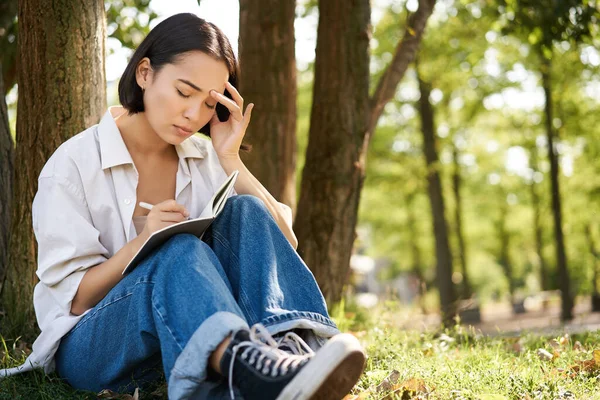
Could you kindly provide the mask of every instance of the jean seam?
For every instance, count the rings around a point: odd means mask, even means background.
[[[213,238],[217,240],[220,244],[228,250],[239,266],[239,260],[237,256],[229,244],[229,241],[222,235],[217,231],[213,229]]]
[[[304,315],[298,314],[294,312],[289,313],[294,315],[286,316],[285,320],[284,318],[278,318],[282,316],[281,315],[271,316],[264,319],[260,322],[265,326],[269,326],[281,323],[282,322],[295,320],[302,319],[306,319],[311,320],[318,323],[335,328],[337,328],[336,326],[331,324],[328,319],[317,313],[306,313],[309,315]],[[264,321],[270,319],[273,321],[266,322]],[[316,318],[316,316],[320,316],[322,318]],[[276,316],[277,318],[272,318]],[[323,319],[322,321],[319,319]]]
[[[174,372],[178,375],[187,379],[193,381],[197,383],[201,383],[206,379],[199,379],[189,375],[174,366],[173,366],[171,370],[171,374],[175,373]]]
[[[165,319],[153,302],[152,301],[152,306],[155,311],[156,311],[164,326],[169,333],[172,338],[181,351],[183,351],[183,347],[181,346],[173,333],[166,322]]]
[[[90,312],[87,317],[82,320],[72,329],[67,333],[69,334],[77,330],[92,318],[97,315],[100,311],[109,306],[132,295],[134,287],[141,283],[146,283],[155,284],[151,281],[138,281],[131,287],[132,289],[125,294],[110,301],[98,308],[92,313]]]
[[[229,241],[217,231],[213,231],[213,239],[217,241],[222,246],[230,253],[239,271],[240,269],[239,259],[229,245]],[[259,319],[252,309],[248,308],[246,304],[250,304],[249,297],[243,288],[243,286],[240,281],[238,285],[240,292],[240,300],[243,296],[243,300],[241,306],[245,309],[249,316],[251,316],[253,320],[258,321]]]

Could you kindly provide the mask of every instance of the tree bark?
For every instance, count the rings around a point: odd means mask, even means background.
[[[16,63],[17,31],[17,24],[16,20],[17,14],[17,0],[3,0],[0,4],[0,64],[2,64],[2,74],[0,74],[4,88],[4,96],[10,91],[16,82],[17,68]],[[13,41],[9,40],[9,36],[14,36]]]
[[[573,300],[570,289],[570,282],[562,225],[562,212],[559,182],[559,156],[555,146],[555,134],[553,126],[553,105],[551,85],[551,61],[543,57],[543,62],[541,70],[543,88],[545,96],[545,122],[548,146],[548,153],[550,164],[550,184],[554,225],[556,243],[555,248],[556,252],[559,283],[559,287],[561,291],[561,320],[566,321],[573,319]]]
[[[538,259],[539,262],[540,284],[542,290],[546,291],[550,289],[548,274],[548,268],[543,255],[543,239],[541,223],[541,212],[540,197],[537,191],[536,184],[533,179],[530,185],[530,190],[534,215],[534,228],[535,246]],[[538,163],[537,150],[534,144],[530,150],[531,160],[531,166],[534,171],[538,171]]]
[[[423,313],[426,313],[426,308],[424,302],[424,298],[427,288],[427,284],[423,272],[421,250],[419,244],[419,237],[420,237],[417,225],[417,218],[415,214],[415,209],[414,200],[416,196],[415,192],[407,194],[407,227],[410,234],[410,246],[412,258],[412,270],[418,281],[419,305]]]
[[[436,261],[436,279],[439,292],[442,318],[443,323],[447,325],[451,323],[456,311],[456,297],[452,279],[452,256],[449,244],[448,229],[445,214],[445,208],[440,173],[440,164],[437,151],[437,144],[434,120],[434,112],[429,99],[431,90],[429,84],[423,81],[419,75],[417,66],[417,75],[420,90],[419,111],[421,119],[423,138],[423,151],[425,156],[427,169],[428,190],[433,220],[433,228],[435,239]]]
[[[462,182],[458,157],[458,149],[454,145],[453,152],[453,167],[454,167],[452,179],[453,185],[453,191],[455,202],[455,226],[459,249],[459,258],[463,277],[462,282],[462,299],[469,299],[472,295],[472,291],[468,274],[467,262],[466,245],[464,237],[462,222],[462,205],[461,188]]]
[[[18,79],[19,91],[17,122],[17,142],[11,236],[7,276],[2,295],[11,329],[7,329],[2,333],[8,336],[33,331],[35,318],[31,301],[33,287],[37,281],[36,272],[36,245],[32,228],[31,207],[33,198],[37,190],[37,179],[43,166],[50,156],[61,143],[99,120],[106,106],[104,63],[105,22],[104,13],[104,2],[100,0],[90,1],[83,8],[80,3],[67,0],[20,0],[18,6],[19,31],[18,58],[20,62]]]
[[[506,228],[508,212],[505,197],[503,195],[503,204],[500,208],[500,216],[497,225],[498,234],[500,242],[499,255],[498,260],[504,271],[509,287],[509,291],[511,304],[514,304],[515,299],[514,295],[515,291],[515,287],[512,263],[510,257],[510,236]]]
[[[586,237],[591,254],[593,258],[593,262],[592,266],[593,270],[593,295],[599,295],[598,284],[598,274],[599,276],[598,266],[600,259],[600,251],[596,249],[596,247],[593,239],[591,226],[588,222],[586,225],[585,231]]]
[[[0,293],[1,293],[7,266],[8,254],[8,245],[10,234],[11,208],[13,189],[14,157],[14,145],[11,134],[9,123],[7,107],[5,100],[5,94],[3,80],[0,79]],[[0,62],[0,77],[2,76],[2,65]]]
[[[410,246],[412,258],[412,271],[420,282],[421,286],[424,282],[424,278],[422,266],[422,260],[421,253],[418,241],[419,235],[417,227],[414,204],[415,193],[410,193],[407,197],[407,227],[410,234]]]
[[[295,0],[240,0],[240,56],[241,72],[240,89],[247,103],[251,102],[256,104],[245,140],[254,147],[252,152],[241,155],[245,164],[276,199],[294,208],[296,203],[296,181],[295,177],[296,159],[296,98],[297,94],[294,25],[295,17]]]
[[[350,2],[342,0],[320,1],[318,33],[315,64],[315,76],[308,145],[296,220],[294,229],[299,241],[298,252],[313,272],[327,301],[334,302],[340,300],[349,268],[349,262],[355,237],[359,198],[364,178],[365,165],[363,147],[367,129],[369,114],[368,92],[369,74],[370,0],[358,0]]]

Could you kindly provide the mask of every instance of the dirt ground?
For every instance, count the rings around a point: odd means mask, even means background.
[[[494,336],[498,335],[507,336],[518,335],[524,332],[530,332],[552,336],[600,329],[600,312],[591,312],[591,302],[589,297],[582,297],[577,299],[574,310],[575,318],[564,325],[560,320],[560,298],[554,298],[545,308],[540,304],[530,307],[526,312],[518,314],[514,313],[510,304],[498,303],[481,306],[481,322],[473,324],[463,320],[462,325],[473,326],[475,332]],[[396,326],[402,329],[434,329],[439,325],[440,319],[437,314],[417,315],[400,316],[394,321]]]

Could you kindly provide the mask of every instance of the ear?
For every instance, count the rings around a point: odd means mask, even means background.
[[[144,57],[138,64],[136,70],[136,81],[140,88],[144,89],[148,86],[152,79],[152,68],[149,57]]]

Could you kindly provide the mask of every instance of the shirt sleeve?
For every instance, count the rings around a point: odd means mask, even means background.
[[[290,227],[293,226],[293,220],[292,209],[287,205],[283,203],[279,202],[278,202],[280,206],[283,211],[285,220],[286,222]]]
[[[106,261],[109,253],[99,240],[100,233],[93,225],[86,201],[81,189],[66,179],[57,175],[41,177],[38,182],[38,189],[32,205],[32,215],[34,232],[38,245],[38,267],[36,273],[42,283],[48,287],[50,293],[65,313],[69,315],[73,298],[86,271],[90,267]]]

